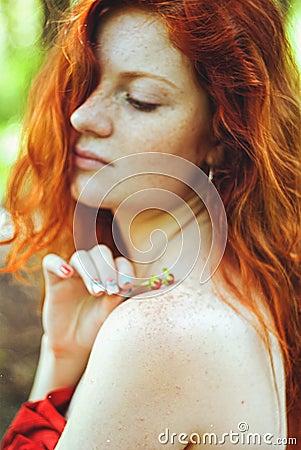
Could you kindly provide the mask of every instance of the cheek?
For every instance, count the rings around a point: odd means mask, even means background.
[[[178,138],[180,143],[181,140],[183,146],[181,152],[183,157],[189,160],[198,166],[199,166],[204,159],[208,151],[211,147],[211,120],[210,116],[203,111],[200,111],[190,118],[182,123],[183,126],[179,129],[180,135]]]
[[[143,122],[138,130],[137,129],[129,130],[130,141],[128,141],[129,145],[125,142],[123,147],[125,151],[122,153],[126,154],[142,152],[164,152],[174,154],[184,155],[188,151],[196,152],[198,138],[199,132],[197,124],[185,119],[176,120],[166,115],[158,118],[152,122],[147,121]]]

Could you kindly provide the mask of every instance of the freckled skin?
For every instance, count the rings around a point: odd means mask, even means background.
[[[198,85],[194,75],[191,62],[181,53],[171,45],[164,25],[152,15],[133,10],[132,14],[126,15],[121,12],[110,15],[101,23],[97,36],[98,44],[97,56],[102,72],[102,77],[99,85],[87,100],[72,114],[71,123],[81,134],[79,144],[82,148],[94,151],[101,157],[109,161],[138,152],[165,152],[183,157],[199,165],[211,147],[210,136],[210,128],[211,120],[207,95]],[[164,178],[146,176],[133,179],[115,190],[106,200],[105,206],[114,207],[131,193],[143,188],[163,186],[172,191],[178,191],[184,188]],[[107,181],[102,174],[90,183],[83,201],[91,206],[99,206],[99,192],[121,179],[128,169],[126,165],[118,165],[107,175],[111,178]],[[151,112],[139,111],[124,99],[127,93],[142,101],[159,103],[161,107]],[[91,172],[76,170],[74,177],[73,193],[76,198],[80,191],[91,178]],[[146,168],[145,158],[142,163],[137,159],[136,166],[131,162],[131,169],[137,173]],[[134,73],[138,71],[147,75],[134,78],[123,74]],[[160,76],[165,81],[154,79],[152,75]],[[164,169],[158,160],[159,169]]]
[[[237,424],[243,420],[250,424],[250,429],[263,434],[269,432],[285,436],[285,429],[278,430],[279,413],[284,418],[284,404],[281,414],[276,405],[269,378],[269,364],[257,334],[244,319],[219,300],[210,283],[201,289],[187,279],[174,292],[151,299],[132,299],[122,304],[111,314],[98,336],[86,374],[86,379],[74,398],[74,411],[70,418],[70,434],[75,423],[84,435],[86,424],[82,425],[82,412],[76,405],[86,405],[87,414],[94,426],[90,437],[93,442],[99,442],[97,449],[106,448],[104,437],[109,436],[114,448],[131,449],[160,449],[154,438],[168,426],[172,432],[201,433],[213,431],[220,435],[232,429],[236,432]],[[88,401],[96,397],[103,407],[100,412],[90,406]],[[115,432],[121,423],[127,425],[119,437]],[[102,377],[105,372],[114,382],[113,386]],[[277,359],[277,344],[274,348],[276,370],[280,363]],[[88,381],[95,377],[98,391]],[[278,370],[277,381],[281,387],[282,381]],[[169,444],[166,448],[185,448]],[[115,402],[123,407],[115,411]],[[97,426],[98,422],[102,424],[101,429]],[[237,445],[233,448],[244,449]],[[122,349],[122,358],[118,353]]]
[[[268,355],[259,337],[245,317],[252,323],[253,318],[244,311],[243,317],[221,301],[210,280],[206,285],[199,286],[199,266],[203,253],[190,275],[171,292],[155,297],[131,298],[114,309],[102,326],[94,343],[86,371],[78,386],[67,414],[68,421],[56,450],[109,449],[127,450],[140,449],[163,449],[156,437],[168,426],[171,433],[215,432],[220,435],[231,430],[236,431],[239,421],[248,422],[251,432],[268,433],[284,437],[286,432],[284,371],[279,348],[274,340],[272,347],[279,398],[278,404]],[[169,43],[167,32],[160,20],[146,12],[126,9],[107,16],[98,31],[99,48],[96,53],[103,71],[101,83],[86,101],[71,117],[72,124],[80,133],[79,146],[93,151],[103,158],[111,160],[137,152],[170,152],[200,165],[210,148],[210,117],[207,97],[195,81],[190,62]],[[128,168],[116,165],[103,179],[94,178],[83,200],[89,206],[98,206],[98,197],[94,193],[105,189],[125,174]],[[134,179],[121,189],[117,189],[107,200],[107,206],[114,210],[121,201],[137,189],[156,186],[158,181],[148,176],[140,180]],[[141,112],[125,100],[127,92],[143,101],[159,102],[161,106],[150,113]],[[76,169],[74,174],[73,193],[75,199],[93,173]],[[178,185],[163,179],[158,182],[171,192],[183,193]],[[134,79],[124,76],[124,72],[142,71],[149,75]],[[171,251],[166,258],[171,260],[180,242],[175,239],[171,241]],[[210,244],[210,235],[206,229],[208,222],[202,228],[205,248]],[[136,230],[138,244],[140,236],[143,221],[137,220]],[[184,448],[182,444],[168,444],[163,447],[171,450]],[[154,73],[167,80],[161,83],[149,76]],[[227,300],[240,309],[228,292],[224,291]],[[219,447],[243,450],[245,446],[229,445]],[[137,159],[136,171],[142,170]],[[154,221],[159,227],[163,221]]]
[[[78,198],[80,191],[85,188],[80,201],[92,207],[98,207],[101,199],[106,195],[101,205],[115,212],[122,201],[129,199],[132,194],[145,191],[145,195],[135,196],[127,210],[129,217],[125,217],[118,210],[118,222],[120,233],[124,241],[128,242],[128,225],[133,219],[132,209],[145,209],[151,200],[151,193],[145,189],[160,188],[186,199],[187,186],[173,178],[164,176],[164,166],[159,153],[169,153],[186,159],[199,166],[212,148],[210,137],[211,116],[207,94],[197,84],[191,61],[171,45],[166,28],[161,21],[150,14],[133,9],[129,15],[121,11],[109,15],[101,21],[97,35],[98,46],[96,53],[101,69],[102,75],[99,85],[91,95],[71,116],[71,123],[80,134],[77,145],[81,148],[95,152],[99,156],[109,161],[115,161],[114,167],[99,172],[75,169],[72,189],[74,197]],[[152,217],[145,213],[135,223],[131,223],[131,235],[136,247],[142,251],[149,245],[149,237],[152,231],[158,229],[166,231],[167,217]],[[126,100],[128,94],[136,100],[143,102],[154,102],[160,106],[150,112],[145,112]],[[120,183],[130,173],[139,173],[149,169],[161,171],[163,175],[153,175],[133,176]],[[115,159],[141,153],[147,157],[142,159],[116,161]],[[159,157],[154,161],[148,163],[148,152],[158,152]],[[178,176],[183,176],[183,170],[179,162]],[[177,247],[179,242],[173,242],[173,248]],[[171,262],[167,257],[167,267]],[[159,270],[163,267],[160,261]],[[174,253],[170,245],[170,253]]]

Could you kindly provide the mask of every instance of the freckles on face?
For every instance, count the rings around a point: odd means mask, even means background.
[[[98,28],[96,56],[101,70],[101,80],[94,92],[74,113],[71,118],[72,125],[81,134],[76,146],[81,150],[86,150],[104,160],[111,161],[137,153],[162,152],[180,156],[200,166],[210,147],[210,136],[211,118],[208,97],[197,83],[191,61],[171,44],[165,24],[158,16],[150,12],[133,8],[126,8],[108,13],[102,18]],[[73,193],[76,197],[95,172],[86,170],[75,169]],[[110,173],[112,184],[123,177],[122,169],[117,163]],[[89,191],[93,202],[93,190],[101,188],[101,184],[95,176]],[[129,190],[124,190],[124,195],[136,189],[133,181]],[[136,184],[136,188],[141,187],[141,178]],[[137,171],[142,169],[137,160]],[[150,179],[145,177],[145,184],[150,183]]]
[[[125,10],[114,13],[107,17],[99,30],[98,36],[99,48],[97,54],[100,66],[103,70],[102,81],[104,86],[120,82],[122,86],[137,103],[133,103],[134,108],[129,108],[125,116],[123,109],[116,108],[114,112],[120,120],[120,128],[116,125],[116,140],[121,130],[124,142],[123,154],[136,151],[136,146],[132,145],[133,139],[139,147],[138,151],[163,151],[174,154],[186,155],[187,159],[193,160],[197,151],[200,160],[208,147],[208,138],[211,122],[208,97],[197,83],[191,61],[171,44],[166,27],[162,20],[153,14],[136,9]],[[157,105],[155,109],[149,111],[139,110],[139,101]],[[124,133],[126,127],[129,133]]]

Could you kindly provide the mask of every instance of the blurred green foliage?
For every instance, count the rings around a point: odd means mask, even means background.
[[[296,0],[292,2],[288,12],[288,20],[287,27],[289,36],[292,44],[295,51],[296,58],[301,71],[301,41],[300,37],[301,29],[301,0]]]
[[[15,158],[18,146],[18,140],[20,124],[30,83],[42,61],[43,53],[41,42],[41,36],[43,29],[43,7],[39,0],[6,0],[0,0],[0,62],[1,66],[0,85],[0,198],[3,194],[9,167]]]
[[[23,113],[29,87],[31,81],[43,59],[44,52],[42,44],[42,39],[45,34],[45,20],[50,17],[47,8],[48,1],[38,0],[0,0],[0,62],[1,66],[0,85],[0,202],[4,193],[9,167],[16,157],[20,127],[20,121]],[[295,49],[297,58],[301,68],[301,43],[298,34],[301,30],[301,0],[289,1],[288,14],[288,32]],[[66,5],[66,0],[51,0],[58,8],[63,9]]]

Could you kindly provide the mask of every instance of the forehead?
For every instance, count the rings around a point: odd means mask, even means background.
[[[127,8],[121,10],[107,13],[100,21],[97,32],[97,57],[102,67],[122,71],[145,72],[145,71],[163,76],[179,85],[185,85],[187,78],[194,79],[194,73],[191,61],[181,52],[173,46],[169,38],[167,28],[161,18],[155,13],[134,8]]]

